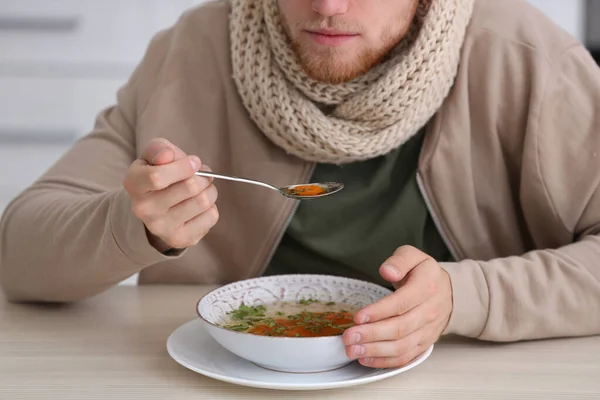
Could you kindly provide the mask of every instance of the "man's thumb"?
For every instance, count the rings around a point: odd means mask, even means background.
[[[165,139],[152,139],[146,147],[142,157],[149,165],[162,165],[170,163],[186,156],[185,153]]]
[[[168,164],[175,161],[175,154],[173,150],[167,147],[161,149],[148,161],[150,165],[161,165]]]

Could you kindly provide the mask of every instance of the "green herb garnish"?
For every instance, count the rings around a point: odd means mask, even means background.
[[[298,301],[298,303],[304,305],[308,305],[314,303],[319,303],[319,300],[313,299],[302,299]]]
[[[265,315],[266,308],[264,305],[254,306],[248,306],[242,303],[239,308],[228,313],[230,315],[235,319],[242,320],[248,317],[264,317]]]
[[[243,324],[236,324],[227,326],[226,328],[231,330],[240,332],[245,331],[250,327],[248,324],[247,324],[241,323]]]

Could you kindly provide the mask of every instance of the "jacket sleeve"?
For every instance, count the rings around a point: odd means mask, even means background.
[[[547,229],[558,229],[552,236],[568,238],[565,243],[549,248],[541,248],[523,255],[486,261],[466,260],[441,266],[450,274],[453,288],[454,310],[445,332],[492,341],[510,341],[600,334],[600,70],[585,48],[577,44],[565,51],[553,65],[545,79],[544,92],[538,104],[532,104],[523,160],[520,195],[525,217],[534,237],[544,236]]]
[[[0,221],[0,285],[6,297],[14,301],[47,301],[58,302],[73,301],[97,294],[148,266],[169,258],[155,250],[148,242],[144,225],[132,214],[129,197],[121,186],[127,170],[136,157],[135,125],[155,85],[168,43],[169,31],[157,35],[150,45],[142,62],[118,93],[116,104],[100,113],[92,132],[80,140],[38,180],[9,204]]]

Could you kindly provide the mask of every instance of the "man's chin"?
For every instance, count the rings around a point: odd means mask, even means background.
[[[295,45],[294,49],[299,58],[302,68],[308,76],[317,81],[332,84],[342,84],[353,80],[366,73],[381,60],[382,56],[373,52],[357,52],[343,46],[339,48],[319,49],[314,49],[309,46],[301,46]]]
[[[313,79],[324,83],[335,84],[342,84],[353,80],[367,72],[371,68],[368,66],[362,66],[356,65],[356,62],[353,63],[334,60],[314,60],[302,62],[302,66],[306,74]]]
[[[343,83],[351,80],[360,75],[356,69],[357,58],[349,56],[350,52],[349,49],[337,48],[326,48],[309,43],[302,43],[296,42],[293,47],[299,59],[301,65],[305,73],[314,80],[326,83],[337,84]]]
[[[361,74],[352,73],[335,71],[325,71],[321,69],[315,70],[305,69],[305,71],[309,77],[319,82],[330,84],[341,84],[346,83],[351,81]]]

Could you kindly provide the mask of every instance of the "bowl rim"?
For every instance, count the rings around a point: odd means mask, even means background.
[[[322,274],[285,274],[283,275],[261,276],[234,281],[210,290],[210,291],[201,296],[196,303],[196,313],[201,320],[215,328],[231,334],[243,335],[246,337],[252,337],[259,338],[262,340],[268,340],[270,339],[282,341],[290,340],[311,341],[328,341],[341,339],[341,335],[313,337],[296,337],[274,336],[269,336],[257,335],[245,332],[241,332],[235,331],[219,326],[205,318],[200,312],[199,307],[202,300],[217,291],[231,285],[242,283],[265,278],[290,277],[298,277],[331,278],[342,279],[348,281],[374,286],[388,292],[388,295],[393,293],[393,291],[379,284],[363,280],[341,276]]]

